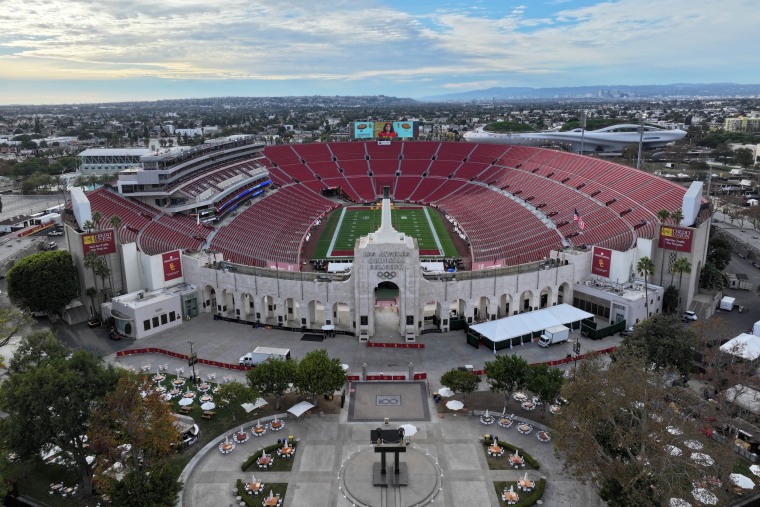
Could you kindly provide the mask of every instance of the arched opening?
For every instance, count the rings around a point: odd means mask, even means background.
[[[539,300],[539,308],[546,308],[552,305],[552,291],[551,287],[546,287],[541,290]]]
[[[276,324],[275,319],[276,304],[275,304],[272,296],[263,296],[262,299],[262,304],[259,312],[257,312],[257,320],[259,320],[263,323],[270,324]]]
[[[437,330],[441,329],[441,322],[442,318],[441,311],[441,303],[434,301],[430,301],[425,304],[423,312],[423,331],[433,330]]]
[[[235,317],[235,303],[234,296],[233,292],[226,290],[225,289],[222,293],[221,301],[219,301],[217,309],[218,314],[227,317]]]
[[[382,281],[374,288],[374,336],[396,336],[399,332],[400,325],[399,308],[399,288],[395,283],[388,281]]]
[[[489,309],[490,299],[484,296],[479,298],[477,303],[474,309],[474,318],[475,322],[480,322],[490,320]]]
[[[244,292],[241,296],[239,312],[240,312],[240,318],[244,320],[255,320],[255,312],[254,299],[252,295]]]
[[[332,311],[332,320],[331,324],[335,326],[334,328],[348,331],[352,330],[352,325],[351,310],[348,304],[341,302],[337,302],[333,304]]]
[[[533,296],[532,291],[527,290],[522,293],[520,297],[520,305],[519,312],[526,312],[533,310],[532,306],[532,302]]]
[[[321,329],[322,326],[326,325],[325,316],[325,306],[320,300],[312,300],[308,302],[307,308],[309,327],[312,329]]]
[[[457,299],[451,303],[449,307],[450,329],[452,330],[463,329],[466,321],[466,302],[462,299]]]
[[[508,294],[502,294],[499,299],[499,306],[497,310],[497,318],[501,318],[505,317],[510,316],[512,311],[515,311],[512,307],[512,296]]]
[[[293,298],[287,298],[284,303],[285,307],[285,325],[289,327],[294,327],[299,328],[306,325],[305,319],[302,324],[300,306],[298,302]]]
[[[565,282],[560,285],[558,289],[557,300],[557,304],[563,304],[566,300],[571,302],[570,288],[569,283]]]
[[[214,287],[208,285],[204,287],[203,302],[203,307],[204,311],[215,313],[216,311],[216,292]]]

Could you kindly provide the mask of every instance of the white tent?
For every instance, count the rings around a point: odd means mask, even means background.
[[[309,410],[316,406],[306,401],[303,401],[286,410],[290,413],[296,417],[300,417],[304,413]]]
[[[750,387],[738,384],[728,388],[725,392],[725,400],[738,406],[755,414],[760,414],[760,391]]]
[[[240,406],[248,413],[267,404],[267,402],[262,398],[257,398],[254,403],[245,403]]]
[[[553,326],[557,326],[580,321],[584,319],[593,317],[593,314],[578,309],[568,304],[562,304],[552,307],[474,325],[469,328],[492,342],[495,350],[495,343],[542,331]]]
[[[760,337],[750,334],[742,333],[719,347],[721,351],[751,361],[760,357]]]

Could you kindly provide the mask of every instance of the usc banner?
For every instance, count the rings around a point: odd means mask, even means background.
[[[168,281],[183,277],[182,276],[182,272],[181,259],[179,250],[169,252],[162,254],[162,258],[164,275],[164,281]]]
[[[689,253],[692,248],[692,244],[693,230],[688,228],[661,225],[658,246],[661,248]]]
[[[109,229],[91,233],[83,234],[82,236],[83,254],[86,255],[92,250],[97,255],[113,254],[116,250],[114,229]]]
[[[593,249],[592,260],[592,274],[605,277],[610,277],[611,259],[612,250],[595,246]]]

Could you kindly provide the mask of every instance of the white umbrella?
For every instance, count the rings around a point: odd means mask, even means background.
[[[190,398],[183,398],[179,401],[179,405],[182,406],[187,406],[193,403],[193,400]]]
[[[749,468],[751,472],[755,475],[760,476],[760,465],[751,465]]]
[[[346,371],[351,367],[347,364],[341,364],[342,369],[345,371]]]
[[[707,490],[703,488],[696,488],[691,492],[696,499],[704,504],[711,505],[717,505],[718,499],[714,494]]]
[[[292,414],[296,417],[300,417],[304,413],[309,410],[316,406],[306,401],[303,401],[289,408],[287,411]]]
[[[730,476],[730,480],[736,485],[743,489],[750,490],[754,488],[755,484],[752,479],[742,474],[732,473]]]
[[[206,402],[201,405],[201,409],[205,411],[212,410],[216,407],[215,403],[211,402]]]
[[[703,449],[704,445],[700,442],[695,440],[687,440],[683,443],[690,449],[695,450],[699,450]]]
[[[252,474],[252,481],[251,481],[254,485],[256,482],[255,474]]]
[[[452,410],[460,410],[464,408],[464,404],[460,401],[456,400],[451,400],[453,401],[449,401],[446,403],[446,407]]]
[[[269,499],[270,497],[270,499],[274,497],[273,490],[270,489]]]
[[[412,436],[416,434],[418,430],[417,427],[411,424],[404,424],[399,427],[399,429],[403,429],[404,431],[404,435],[407,437]]]
[[[486,418],[490,417],[489,411],[490,410],[486,409],[485,416]]]
[[[454,395],[454,393],[450,388],[443,386],[438,391],[439,396],[444,397],[450,397]]]
[[[669,507],[691,507],[691,504],[680,498],[670,498],[669,503]]]
[[[691,453],[691,459],[696,462],[703,465],[707,466],[711,466],[715,463],[714,459],[710,456],[704,453]]]
[[[682,454],[682,450],[679,448],[675,446],[671,445],[667,445],[666,444],[665,449],[671,456],[679,456]]]

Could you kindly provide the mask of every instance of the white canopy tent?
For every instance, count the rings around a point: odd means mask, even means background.
[[[550,327],[578,322],[584,319],[592,318],[593,314],[583,311],[566,303],[551,307],[474,325],[469,328],[474,331],[493,344],[493,349],[496,353],[496,343],[542,331]]]
[[[257,398],[254,403],[247,403],[241,404],[241,407],[248,413],[263,406],[267,404],[266,400],[262,398]]]
[[[441,273],[445,271],[444,263],[439,261],[424,261],[420,263],[424,271],[429,272],[439,272]]]
[[[296,417],[300,417],[304,413],[309,410],[316,406],[306,401],[302,401],[288,409],[287,412],[291,413]]]
[[[721,351],[748,360],[752,361],[760,357],[760,337],[750,334],[742,333],[719,347]]]
[[[328,262],[327,271],[329,273],[341,273],[346,272],[351,270],[353,263],[351,262]]]

